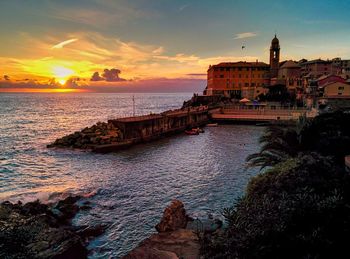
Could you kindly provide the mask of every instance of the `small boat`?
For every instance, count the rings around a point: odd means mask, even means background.
[[[218,125],[218,123],[210,123],[205,126],[209,127],[217,127]]]
[[[199,132],[196,130],[192,130],[194,129],[190,130],[186,130],[185,133],[188,135],[199,135]]]
[[[198,131],[200,133],[204,133],[204,129],[198,127],[196,128],[191,129],[194,131]]]

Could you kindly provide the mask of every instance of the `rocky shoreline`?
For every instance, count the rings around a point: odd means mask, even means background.
[[[160,223],[155,226],[158,233],[152,235],[144,240],[135,248],[122,258],[125,259],[197,259],[201,258],[200,249],[201,251],[201,241],[207,233],[221,232],[222,223],[216,222],[210,226],[201,225],[201,228],[196,227],[196,221],[187,215],[183,203],[178,200],[173,200],[169,206],[165,209]]]
[[[67,148],[86,149],[90,149],[97,145],[117,144],[123,140],[122,132],[111,123],[99,122],[94,125],[90,127],[87,127],[80,131],[77,131],[61,138],[56,139],[52,144],[47,145],[48,148],[58,147],[59,148]]]
[[[89,209],[88,201],[83,202],[80,206],[76,203],[82,198],[79,196],[71,196],[54,204],[43,204],[38,201],[31,202],[24,204],[20,202],[16,203],[11,203],[7,201],[0,204],[0,258],[73,258],[78,259],[83,258],[87,258],[89,252],[86,247],[89,241],[93,238],[102,234],[106,227],[102,225],[90,226],[72,226],[71,219],[81,210]]]
[[[90,210],[89,202],[80,196],[70,196],[53,204],[44,204],[37,201],[22,204],[21,202],[13,203],[6,201],[0,204],[0,258],[12,259],[23,258],[31,258],[82,259],[87,258],[90,252],[87,248],[88,243],[94,238],[104,233],[107,227],[103,225],[87,226],[72,226],[71,221],[80,210]],[[165,209],[161,220],[155,227],[158,233],[152,235],[144,240],[135,248],[122,258],[125,259],[195,259],[200,258],[201,243],[206,234],[221,231],[222,224],[212,220],[208,226],[201,224],[199,229],[199,222],[188,216],[182,202],[174,199],[169,206]]]

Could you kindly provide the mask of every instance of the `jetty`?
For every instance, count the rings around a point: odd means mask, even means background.
[[[269,106],[261,106],[253,107],[255,106],[233,105],[227,105],[218,110],[217,108],[216,112],[213,112],[210,117],[212,121],[219,122],[251,122],[255,123],[262,122],[287,121],[296,120],[301,116],[305,116],[308,118],[312,118],[317,115],[317,111],[313,109],[301,108],[297,108]]]
[[[139,143],[144,143],[164,137],[183,132],[187,129],[197,128],[203,126],[208,123],[209,117],[209,111],[208,106],[198,106],[166,111],[162,113],[128,117],[116,118],[110,118],[107,123],[100,122],[93,126],[71,134],[58,139],[53,143],[46,147],[70,148],[91,150],[100,153],[105,153],[117,151]]]
[[[275,121],[297,121],[301,115],[310,118],[317,116],[317,110],[302,108],[278,107],[269,105],[261,104],[257,106],[244,104],[242,105],[217,103],[214,105],[206,105],[182,107],[181,109],[169,110],[161,113],[127,117],[109,118],[107,122],[99,122],[92,126],[63,137],[56,140],[47,146],[48,147],[83,149],[99,153],[104,153],[113,152],[124,149],[139,143],[144,143],[164,137],[184,132],[186,130],[203,126],[209,122],[220,123],[251,123],[260,124],[272,123]]]
[[[208,106],[201,106],[199,107],[194,107],[185,109],[171,110],[158,114],[154,114],[112,119],[108,120],[108,123],[113,125],[120,130],[123,137],[123,141],[104,145],[97,145],[93,147],[93,151],[100,153],[112,152],[129,146],[134,144],[147,142],[167,136],[182,132],[189,128],[199,127],[205,125],[208,121]]]

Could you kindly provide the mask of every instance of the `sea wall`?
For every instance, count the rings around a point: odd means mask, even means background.
[[[87,127],[81,131],[63,137],[56,140],[47,146],[48,147],[87,149],[95,152],[104,153],[117,151],[121,149],[126,148],[138,143],[142,143],[178,133],[190,128],[202,126],[208,122],[208,106],[200,106],[185,109],[171,110],[158,114],[111,119],[106,123],[99,122],[91,127]]]

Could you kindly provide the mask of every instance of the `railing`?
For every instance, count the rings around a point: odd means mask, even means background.
[[[165,111],[161,113],[140,114],[136,116],[131,116],[128,114],[121,115],[117,117],[115,116],[109,116],[108,115],[107,120],[118,120],[120,119],[125,121],[129,121],[143,119],[141,118],[147,119],[147,116],[149,116],[149,119],[156,116],[173,116],[186,114],[196,112],[203,112],[208,111],[208,106],[197,106],[199,107],[194,107],[182,109],[170,110]]]

